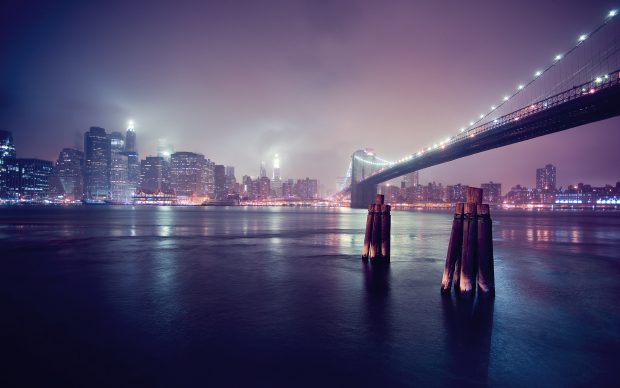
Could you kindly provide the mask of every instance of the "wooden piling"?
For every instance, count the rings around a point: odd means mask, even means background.
[[[368,208],[368,212],[365,233],[364,240],[364,244],[362,254],[362,258],[366,260],[368,259],[369,255],[370,246],[372,237],[372,232],[374,216],[374,205],[370,204]]]
[[[382,224],[381,210],[382,204],[374,204],[373,217],[373,226],[371,238],[369,258],[374,259],[379,258],[381,254],[381,222]]]
[[[466,298],[472,297],[475,290],[477,270],[476,256],[477,238],[477,205],[474,203],[465,203],[464,208],[463,233],[462,252],[460,266],[459,293],[461,297]]]
[[[449,293],[452,287],[453,277],[455,281],[455,285],[458,285],[460,266],[456,264],[461,260],[463,236],[463,225],[464,203],[457,203],[455,207],[455,211],[450,238],[443,276],[442,278],[441,291],[443,293]]]
[[[381,255],[384,260],[389,260],[390,256],[390,244],[391,222],[391,213],[390,215],[391,205],[382,205],[381,208]]]
[[[477,205],[477,253],[478,269],[477,274],[478,296],[484,298],[493,298],[495,293],[493,252],[492,233],[492,222],[490,216],[489,204]]]
[[[375,204],[382,205],[384,204],[384,195],[382,194],[376,194],[375,199]]]
[[[472,187],[468,187],[467,194],[467,203],[482,204],[483,196],[483,190],[480,188]]]

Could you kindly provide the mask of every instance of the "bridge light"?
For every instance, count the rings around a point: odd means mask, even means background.
[[[460,128],[460,132],[464,132],[465,130],[465,128]]]
[[[596,83],[600,83],[604,80],[600,77],[597,77],[595,80]]]
[[[468,124],[471,126],[475,125],[474,124],[474,122],[472,121]]]
[[[521,90],[525,87],[523,86],[525,85],[521,84],[519,85],[518,86],[518,90]]]
[[[538,76],[542,75],[542,71],[538,70],[540,71],[536,71],[534,75],[536,77],[540,77]]]
[[[446,138],[444,142],[447,143],[452,139],[449,137],[447,138]]]
[[[562,55],[560,54],[559,54],[554,57],[555,61],[558,61],[562,59]]]
[[[503,99],[503,101],[508,101],[510,97],[508,96],[504,96]]]
[[[613,17],[617,15],[618,11],[616,10],[611,10],[608,15],[609,17]]]
[[[498,119],[496,119],[492,122],[497,123],[498,121]]]
[[[484,118],[484,114],[480,114],[479,117],[480,119]]]
[[[582,42],[586,40],[588,36],[587,34],[583,34],[579,36],[578,41],[578,42]]]
[[[496,106],[492,105],[494,106],[491,106],[490,110],[491,108],[491,112],[492,111],[496,109]]]

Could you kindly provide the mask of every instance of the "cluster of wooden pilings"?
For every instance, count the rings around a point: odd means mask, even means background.
[[[471,298],[475,293],[477,284],[479,298],[493,298],[495,294],[492,234],[492,226],[488,204],[482,204],[483,189],[471,187],[468,190],[466,203],[456,203],[455,212],[442,281],[441,288],[442,293],[449,293],[453,284],[456,292],[463,298]]]
[[[365,261],[369,259],[373,262],[388,262],[390,257],[390,231],[391,225],[390,205],[384,204],[384,195],[376,194],[375,204],[369,204],[362,257]]]

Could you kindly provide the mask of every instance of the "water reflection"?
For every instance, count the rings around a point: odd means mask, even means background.
[[[366,299],[367,325],[370,336],[379,342],[384,343],[389,336],[390,306],[390,263],[372,263],[367,261],[363,261],[364,284],[366,292]]]
[[[493,323],[493,300],[463,300],[450,295],[444,295],[442,299],[443,318],[446,336],[446,354],[448,358],[448,369],[451,373],[451,378],[457,381],[474,382],[478,384],[487,384],[491,339]]]

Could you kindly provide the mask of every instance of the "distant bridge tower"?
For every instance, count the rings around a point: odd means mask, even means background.
[[[374,203],[374,199],[377,192],[377,184],[359,183],[378,171],[388,163],[377,157],[372,149],[368,149],[360,150],[353,152],[351,166],[351,208],[367,208],[370,203]]]

